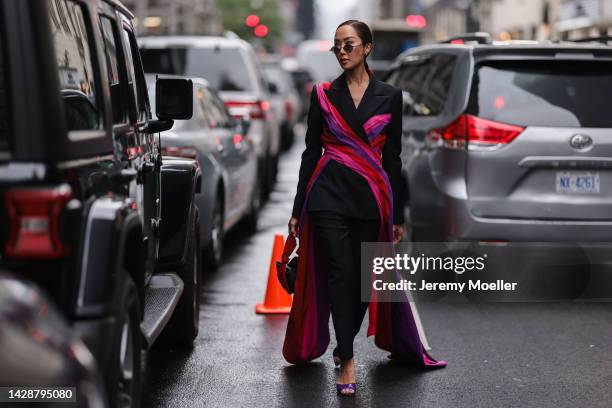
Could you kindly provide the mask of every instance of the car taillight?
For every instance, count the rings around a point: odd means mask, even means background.
[[[266,113],[269,109],[270,106],[268,101],[263,100],[257,101],[226,101],[225,103],[231,115],[237,117],[248,116],[252,119],[266,119]]]
[[[428,142],[442,141],[446,147],[460,149],[466,148],[466,143],[469,149],[478,150],[491,150],[500,147],[509,143],[524,131],[524,127],[513,125],[503,123],[481,118],[471,115],[461,115],[453,122],[444,128],[440,129],[435,129],[428,132],[427,136]]]
[[[291,118],[293,114],[293,105],[291,101],[289,100],[285,100],[284,104],[285,116],[287,118]]]
[[[189,146],[166,146],[161,149],[163,155],[195,159],[197,158],[197,151],[195,147]]]
[[[312,81],[308,81],[303,84],[303,91],[308,95],[310,95],[311,91],[312,91],[313,83]]]
[[[60,215],[66,204],[72,197],[72,192],[70,187],[66,185],[56,187],[46,188],[29,188],[8,190],[5,194],[5,203],[8,213],[8,220],[9,228],[8,237],[5,243],[5,255],[10,258],[56,259],[64,255],[66,251],[66,247],[60,236]]]

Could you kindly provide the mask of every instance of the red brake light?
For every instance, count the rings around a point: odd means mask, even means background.
[[[308,81],[303,84],[303,91],[310,95],[311,91],[312,91],[313,83],[312,81]]]
[[[167,147],[162,147],[161,152],[162,150],[162,155],[166,155],[170,156],[181,157],[192,159],[197,159],[197,150],[192,146],[165,146]]]
[[[467,114],[467,122],[468,140],[471,145],[484,146],[495,146],[508,144],[518,136],[525,128],[520,126],[512,125],[493,121],[476,117]]]
[[[477,117],[472,115],[462,115],[445,128],[432,130],[427,135],[429,142],[442,140],[445,146],[460,149],[465,147],[467,143],[471,149],[481,149],[490,150],[508,144],[524,131],[524,127],[502,123]]]
[[[226,101],[225,103],[228,108],[230,114],[236,117],[247,116],[247,115],[252,119],[266,119],[266,113],[269,109],[270,106],[268,101],[262,100],[257,101]]]
[[[293,106],[290,100],[286,100],[284,103],[285,117],[287,118],[291,118],[293,114]]]
[[[60,215],[67,202],[72,198],[72,192],[69,186],[65,185],[59,187],[49,188],[15,189],[7,191],[5,195],[5,204],[8,211],[9,221],[9,231],[8,238],[5,244],[5,256],[12,258],[56,259],[64,255],[66,248],[60,237]]]

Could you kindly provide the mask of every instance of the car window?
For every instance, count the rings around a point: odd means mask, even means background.
[[[227,127],[226,117],[224,115],[223,111],[216,105],[214,101],[214,97],[211,91],[207,89],[200,90],[204,97],[199,100],[208,122],[210,127],[214,129],[217,128]]]
[[[221,100],[215,93],[210,90],[207,90],[210,110],[214,112],[215,117],[218,127],[229,128],[230,124],[229,114],[225,105]]]
[[[113,124],[126,123],[128,115],[127,107],[125,103],[125,87],[120,81],[117,43],[118,37],[116,25],[114,21],[107,17],[101,15],[100,22],[101,32],[104,45],[104,51],[111,97],[111,102],[113,114]]]
[[[500,61],[483,64],[478,67],[471,91],[468,112],[487,119],[524,126],[589,127],[612,127],[612,117],[607,111],[612,104],[612,92],[601,91],[612,88],[612,63],[603,61],[530,61]]]
[[[141,49],[141,53],[145,72],[206,78],[214,89],[224,91],[253,91],[254,87],[243,57],[237,48],[223,48],[219,47],[201,48],[172,47],[163,49],[151,49],[147,48]]]
[[[140,122],[147,119],[147,109],[148,101],[146,87],[144,80],[135,38],[131,32],[131,31],[124,27],[123,30],[123,35],[124,45],[126,52],[126,65],[128,72],[128,81],[129,87],[134,96],[136,103],[137,120]]]
[[[198,128],[205,129],[210,128],[210,124],[205,111],[203,101],[205,98],[204,88],[202,86],[198,86],[195,92],[194,109],[193,116],[191,120]]]
[[[289,74],[278,67],[273,65],[264,65],[264,71],[268,82],[275,84],[280,94],[285,94],[291,92],[291,86]]]
[[[50,17],[59,77],[60,90],[64,106],[68,130],[91,130],[99,128],[100,118],[90,44],[82,7],[75,2],[68,0],[58,0],[50,3]]]
[[[415,116],[434,116],[440,114],[444,108],[451,82],[453,70],[455,66],[456,57],[452,55],[439,54],[439,55],[426,56],[419,60],[406,64],[390,75],[388,81],[401,88],[404,92],[404,114]]]
[[[8,74],[5,63],[6,59],[3,33],[0,29],[0,149],[4,149],[8,148],[10,131],[11,115],[9,100],[9,91],[8,86],[9,82],[8,78]],[[0,8],[0,22],[4,21]],[[4,25],[0,23],[0,27],[4,27]]]

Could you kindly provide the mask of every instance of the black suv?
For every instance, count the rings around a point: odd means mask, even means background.
[[[198,163],[194,160],[161,156],[156,134],[172,127],[173,120],[192,117],[192,81],[185,79],[159,79],[157,86],[157,120],[152,120],[145,81],[132,23],[133,15],[116,0],[0,0],[0,199],[3,205],[0,215],[0,269],[33,281],[51,297],[94,355],[104,378],[111,406],[139,406],[141,386],[141,353],[161,335],[171,344],[190,344],[198,333],[200,272],[198,214],[193,195],[199,192],[201,176]]]

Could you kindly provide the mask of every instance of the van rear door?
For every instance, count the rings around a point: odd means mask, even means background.
[[[466,166],[467,191],[470,209],[475,216],[500,218],[556,220],[607,220],[612,218],[610,210],[612,203],[612,116],[610,112],[612,104],[612,61],[596,59],[569,60],[524,58],[511,60],[506,59],[488,60],[476,65],[468,106],[463,122],[468,136],[468,158]]]

